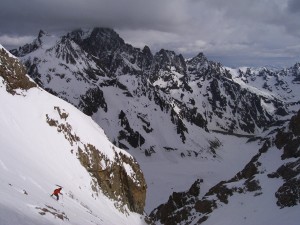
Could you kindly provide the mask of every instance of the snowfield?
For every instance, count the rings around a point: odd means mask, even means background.
[[[91,187],[93,181],[86,169],[82,166],[77,158],[75,146],[71,146],[62,133],[58,132],[54,127],[49,126],[46,119],[47,115],[52,118],[58,118],[58,111],[53,107],[58,107],[68,113],[68,121],[71,125],[74,133],[85,143],[91,143],[103,152],[107,157],[112,159],[115,151],[120,151],[124,154],[129,154],[115,147],[113,152],[113,145],[109,142],[102,129],[91,119],[69,104],[59,99],[38,88],[33,88],[27,91],[19,91],[19,95],[12,95],[7,92],[0,76],[0,149],[0,225],[19,224],[26,225],[39,224],[44,225],[49,224],[76,224],[80,225],[87,224],[144,224],[143,216],[129,211],[122,213],[116,209],[113,201],[109,199],[101,192],[95,192]],[[56,187],[56,183],[63,186],[63,195],[58,202],[49,196]],[[126,165],[128,172],[132,173],[130,166]]]
[[[193,183],[198,179],[203,179],[203,183],[201,185],[201,197],[213,186],[223,180],[229,179],[242,169],[245,165],[256,153],[257,144],[250,144],[246,145],[247,138],[240,138],[232,136],[217,134],[211,134],[218,138],[223,145],[217,150],[217,156],[215,159],[210,152],[204,152],[196,158],[194,155],[182,158],[178,153],[167,153],[162,157],[157,157],[154,155],[150,158],[141,157],[137,154],[135,155],[143,171],[148,185],[146,203],[146,212],[149,213],[156,207],[161,204],[165,203],[173,192],[180,192],[188,190]]]

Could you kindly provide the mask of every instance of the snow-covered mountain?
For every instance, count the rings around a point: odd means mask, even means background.
[[[92,118],[104,131],[111,142],[132,154],[140,164],[148,185],[145,210],[149,213],[156,208],[150,215],[155,224],[196,224],[202,222],[206,224],[264,224],[268,217],[274,218],[274,224],[293,224],[297,219],[298,206],[280,209],[276,204],[277,198],[275,194],[281,185],[280,178],[268,179],[264,182],[267,173],[270,174],[289,161],[280,159],[280,152],[274,144],[276,129],[281,129],[300,108],[299,79],[299,66],[279,70],[242,68],[236,69],[227,68],[218,63],[210,61],[201,53],[190,59],[186,59],[172,51],[162,49],[154,55],[146,45],[143,49],[135,48],[127,43],[113,30],[106,28],[95,28],[90,30],[76,30],[60,35],[54,35],[41,31],[33,42],[11,51],[16,56],[27,66],[29,76],[40,86],[49,92],[69,102]],[[258,158],[260,164],[250,177],[243,176],[245,165],[251,165],[253,157]],[[261,201],[265,203],[264,207],[269,207],[269,211],[264,215],[261,210],[243,207],[239,205],[255,206]],[[271,147],[267,154],[257,155],[268,138]],[[261,188],[262,195],[258,190],[250,191],[257,179]],[[238,217],[231,217],[238,208]],[[247,210],[256,210],[260,213],[252,213]],[[267,168],[265,173],[260,173],[263,168]],[[247,141],[252,136],[252,142]],[[228,200],[228,205],[222,201]],[[212,212],[204,211],[209,208]],[[253,199],[253,195],[260,196]],[[186,193],[181,191],[190,190]]]
[[[147,45],[143,49],[135,48],[123,41],[116,32],[107,28],[96,28],[89,30],[77,30],[61,35],[51,35],[41,31],[36,39],[32,43],[11,51],[15,55],[27,66],[29,75],[44,89],[66,100],[94,119],[105,131],[110,140],[123,149],[140,149],[148,155],[157,152],[178,150],[179,154],[186,154],[190,151],[198,152],[205,141],[202,137],[209,130],[249,135],[260,133],[264,128],[283,118],[292,110],[283,98],[257,89],[242,82],[235,73],[217,63],[210,61],[201,53],[192,59],[186,60],[180,55],[176,55],[175,52],[164,49],[153,55]],[[288,73],[289,77],[298,75]]]
[[[268,96],[279,99],[284,102],[294,113],[300,107],[296,106],[299,105],[300,94],[298,90],[300,82],[300,64],[296,63],[295,65],[289,68],[275,70],[266,68],[259,68],[255,69],[251,68],[228,69],[233,75],[233,79],[242,86],[246,87],[254,91],[263,93]]]
[[[125,151],[113,145],[108,139],[101,128],[89,117],[85,115],[73,106],[39,88],[26,74],[26,69],[20,62],[0,45],[0,147],[0,194],[1,198],[0,209],[0,225],[17,224],[118,224],[144,224],[143,213],[145,204],[146,186],[143,174],[134,158]],[[63,195],[58,202],[49,196],[57,185],[63,185]]]

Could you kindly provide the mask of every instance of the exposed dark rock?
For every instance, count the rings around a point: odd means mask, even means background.
[[[203,213],[201,214],[206,214],[210,213],[216,208],[216,204],[215,201],[207,200],[200,200],[196,202],[195,206],[195,210],[198,212]]]
[[[292,117],[289,125],[289,129],[292,131],[295,136],[300,136],[300,111],[298,111],[297,115],[296,115]]]
[[[171,112],[171,120],[176,126],[177,130],[177,134],[179,134],[183,143],[185,143],[186,138],[185,136],[185,132],[188,133],[188,130],[185,125],[181,118],[180,118],[176,112],[172,109]]]
[[[259,180],[251,179],[249,179],[245,181],[245,184],[244,182],[247,191],[252,192],[256,191],[261,190],[261,186],[259,184]]]
[[[120,114],[119,115],[119,120],[121,121],[121,125],[124,129],[125,130],[121,130],[119,133],[118,139],[121,140],[126,140],[132,147],[136,148],[142,146],[145,142],[145,140],[143,136],[138,132],[133,130],[130,125],[125,113],[121,110]]]
[[[233,195],[233,190],[229,188],[227,188],[224,181],[223,181],[218,184],[210,189],[206,195],[206,196],[210,196],[216,194],[217,198],[222,202],[226,204],[228,204],[228,197]]]
[[[103,108],[103,109],[106,113],[107,109],[107,104],[105,101],[103,93],[99,88],[92,88],[88,90],[85,95],[81,96],[81,100],[79,104],[79,106],[85,114],[89,115],[90,116],[94,113],[98,111],[99,107]]]
[[[276,136],[275,143],[277,147],[277,148],[281,149],[285,144],[286,146],[286,142],[287,144],[289,140],[292,139],[292,135],[291,133],[287,133],[281,130],[279,130]]]
[[[299,150],[300,142],[300,137],[297,137],[297,138],[290,140],[284,147],[284,154],[282,155],[282,159],[289,158],[296,158],[300,157],[300,148]]]
[[[183,221],[186,221],[191,214],[191,209],[193,208],[189,205],[192,205],[196,203],[198,195],[200,194],[200,184],[203,180],[198,179],[191,187],[187,192],[173,192],[173,193],[169,198],[168,202],[159,206],[152,213],[151,211],[150,218],[151,218],[155,221],[160,221],[162,224],[175,225]]]
[[[283,148],[283,152],[282,159],[291,158],[295,158],[300,157],[300,111],[298,111],[297,115],[293,116],[290,121],[289,126],[289,130],[287,131],[282,129],[278,131],[277,136],[276,134],[275,142],[276,146],[280,149]]]
[[[293,162],[287,163],[278,168],[276,172],[269,176],[274,177],[281,177],[286,181],[287,181],[295,177],[300,174],[300,159],[297,160]]]
[[[35,207],[35,209],[37,209],[39,214],[43,216],[47,214],[51,214],[56,218],[58,218],[64,221],[64,220],[69,221],[69,219],[65,213],[60,211],[61,210],[58,210],[51,206],[47,205],[44,206],[47,206],[42,208],[40,207]]]
[[[278,199],[277,204],[280,208],[289,207],[297,205],[300,203],[300,195],[299,197],[300,189],[300,180],[298,179],[290,179],[290,180],[284,183],[278,190],[275,195],[277,198]]]
[[[300,131],[300,110],[296,115],[292,117],[289,123],[288,128],[285,129],[283,128],[279,130],[274,141],[277,148],[282,149],[283,147],[283,153],[281,157],[282,159],[291,158],[296,158],[296,160],[292,162],[286,163],[278,168],[277,171],[267,175],[270,178],[283,178],[285,182],[277,191],[275,194],[276,198],[278,199],[277,204],[280,208],[289,207],[300,204],[300,182],[299,178],[300,172]]]

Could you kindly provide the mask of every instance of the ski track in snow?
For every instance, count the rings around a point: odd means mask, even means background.
[[[9,171],[7,167],[0,158],[0,164],[1,166],[4,170]]]

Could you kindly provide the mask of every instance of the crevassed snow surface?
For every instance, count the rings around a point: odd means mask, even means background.
[[[26,92],[26,96],[8,94],[5,89],[2,78],[0,78],[0,167],[0,225],[17,224],[27,225],[38,224],[44,225],[53,224],[76,224],[80,225],[97,224],[144,224],[141,215],[133,213],[123,214],[115,208],[114,203],[101,193],[97,195],[91,188],[92,179],[86,170],[81,165],[75,154],[71,152],[72,147],[62,133],[57,132],[56,128],[49,126],[46,121],[46,113],[51,117],[55,117],[54,105],[70,113],[68,118],[73,130],[84,142],[93,144],[104,152],[109,158],[113,157],[112,145],[104,134],[103,130],[89,118],[69,104],[37,88],[33,88]],[[49,196],[56,187],[56,183],[63,186],[63,195],[58,202]]]

